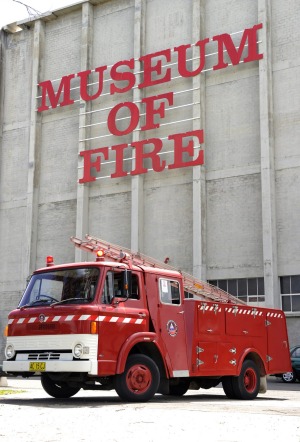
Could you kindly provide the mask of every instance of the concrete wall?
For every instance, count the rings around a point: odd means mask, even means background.
[[[265,306],[280,306],[279,276],[300,274],[299,227],[300,209],[299,190],[300,170],[299,138],[300,90],[299,9],[297,0],[208,0],[90,0],[22,24],[23,31],[14,34],[9,26],[1,31],[0,150],[0,294],[1,298],[0,329],[4,329],[8,312],[16,306],[25,286],[26,276],[38,267],[43,266],[47,255],[52,254],[58,264],[85,258],[69,241],[70,236],[88,233],[142,252],[161,260],[168,256],[171,264],[208,280],[265,277]],[[80,101],[78,89],[72,90],[73,105],[37,113],[40,90],[37,85],[41,80],[59,80],[66,75],[140,56],[224,33],[236,33],[263,22],[259,45],[264,58],[258,62],[247,63],[214,72],[208,71],[195,78],[187,79],[179,78],[166,85],[153,86],[145,91],[134,89],[120,96],[105,95],[91,102]],[[204,128],[205,138],[205,165],[117,179],[102,178],[85,186],[77,182],[82,176],[82,160],[79,151],[171,134]],[[138,129],[121,139],[108,134],[105,124],[109,111],[105,109],[123,101],[138,101],[145,96],[190,89],[186,93],[176,95],[176,106],[187,106],[167,112],[161,129],[143,134]],[[299,318],[294,313],[288,321],[291,343],[296,343]],[[217,63],[215,55],[207,58],[208,68]],[[0,362],[3,358],[4,340],[0,337]],[[103,175],[109,174],[114,165],[103,166]],[[136,62],[135,72],[138,79],[141,66]],[[134,162],[130,159],[125,165],[130,171]],[[165,153],[164,159],[172,159],[172,153]],[[170,145],[165,142],[164,151],[169,151]],[[189,120],[173,125],[173,121]],[[237,44],[240,37],[234,34]]]

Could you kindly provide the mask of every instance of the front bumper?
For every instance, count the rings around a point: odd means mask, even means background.
[[[77,372],[91,373],[92,369],[92,361],[85,361],[78,360],[74,361],[45,361],[46,366],[44,372],[74,372],[79,373]],[[30,363],[27,361],[3,361],[3,371],[7,373],[28,373],[30,372],[35,373],[34,371],[30,371]]]
[[[87,373],[90,375],[97,375],[98,371],[97,351],[98,345],[98,336],[89,334],[70,334],[66,335],[53,335],[15,336],[7,337],[7,345],[12,345],[16,354],[14,359],[10,359],[3,361],[3,371],[7,373],[37,373],[41,371],[30,369],[30,363],[45,363],[45,369],[42,371],[49,372]],[[73,349],[77,343],[81,343],[86,350],[80,359],[73,358]]]

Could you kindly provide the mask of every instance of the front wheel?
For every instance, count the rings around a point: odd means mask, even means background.
[[[296,376],[294,372],[285,372],[287,373],[283,373],[281,376],[282,381],[286,383],[292,383],[296,382]]]
[[[80,389],[80,387],[73,387],[69,386],[67,382],[63,381],[53,380],[48,374],[44,373],[43,373],[41,377],[41,382],[42,386],[46,393],[55,398],[61,398],[59,399],[69,398],[75,395]]]
[[[115,389],[120,398],[126,401],[135,402],[145,402],[149,400],[154,396],[158,389],[160,381],[160,373],[156,364],[152,359],[145,355],[136,354],[129,356],[126,364],[125,371],[121,374],[117,375],[115,381]]]
[[[224,391],[227,397],[231,399],[237,399],[250,400],[256,398],[259,391],[260,385],[260,380],[259,371],[256,364],[251,360],[246,360],[244,362],[239,376],[235,377],[236,376],[225,377],[222,382]]]

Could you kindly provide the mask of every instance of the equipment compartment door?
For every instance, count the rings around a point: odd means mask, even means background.
[[[267,357],[269,372],[274,373],[283,373],[291,370],[290,359],[290,355],[286,325],[284,314],[281,310],[269,310],[266,315],[266,324],[268,344],[267,353]]]

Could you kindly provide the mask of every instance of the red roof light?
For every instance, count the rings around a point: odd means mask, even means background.
[[[54,261],[53,256],[47,256],[46,261],[47,266],[51,266],[54,265]]]

